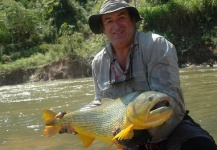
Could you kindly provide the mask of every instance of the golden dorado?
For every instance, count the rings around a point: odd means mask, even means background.
[[[102,100],[102,105],[86,109],[82,109],[78,110],[68,113],[61,118],[55,118],[56,113],[50,110],[43,110],[43,115],[46,126],[44,132],[44,136],[49,137],[54,135],[59,132],[60,128],[63,123],[68,123],[75,129],[79,138],[82,142],[84,147],[89,147],[95,139],[112,144],[116,144],[115,138],[122,139],[129,139],[133,137],[133,130],[148,129],[160,125],[169,119],[173,114],[173,109],[169,106],[162,106],[155,108],[156,104],[164,101],[169,102],[170,98],[169,96],[163,93],[152,91],[148,91],[146,92],[134,92],[127,95],[121,98],[115,99],[108,99]],[[116,125],[120,127],[121,131],[114,137],[112,133],[113,129]]]

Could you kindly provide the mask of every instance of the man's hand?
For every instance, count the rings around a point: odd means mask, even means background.
[[[117,142],[122,145],[128,147],[130,147],[138,145],[142,145],[146,143],[151,140],[151,136],[148,130],[146,129],[142,129],[144,130],[133,130],[134,134],[134,135],[131,139],[121,140],[116,139]],[[115,126],[112,132],[114,136],[118,134],[121,131],[119,127],[117,126]]]
[[[65,133],[72,134],[76,135],[77,133],[70,125],[69,123],[64,123],[66,124],[62,124],[62,127],[59,132],[60,134]],[[59,112],[55,117],[55,118],[59,118],[63,117],[66,113],[65,111],[63,112]]]

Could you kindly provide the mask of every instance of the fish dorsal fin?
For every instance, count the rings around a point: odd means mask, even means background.
[[[92,143],[95,139],[96,138],[92,138],[81,134],[77,134],[79,138],[82,142],[83,143],[83,147],[86,148],[92,144]]]
[[[126,129],[121,130],[113,139],[113,140],[117,139],[120,140],[131,139],[133,136],[134,135],[133,130],[133,124],[129,125]]]

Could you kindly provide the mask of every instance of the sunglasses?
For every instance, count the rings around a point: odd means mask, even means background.
[[[110,64],[110,69],[109,74],[110,72],[109,79],[111,85],[112,85],[121,83],[126,82],[133,79],[134,78],[133,75],[133,61],[134,45],[133,47],[130,54],[130,60],[129,64],[130,63],[128,67],[123,73],[118,75],[115,68],[114,63],[116,61],[114,58],[113,62],[112,60]],[[114,74],[115,78],[113,80],[111,79],[112,73]],[[125,79],[123,80],[122,81],[122,77],[124,77],[125,75]]]

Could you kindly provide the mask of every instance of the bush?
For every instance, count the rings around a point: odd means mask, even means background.
[[[90,30],[87,21],[89,15],[98,13],[100,5],[104,1],[70,0],[30,0],[0,0],[0,7],[0,71],[2,68],[9,69],[20,67],[31,67],[61,59],[64,57],[80,60],[90,63],[95,54],[103,48],[108,41],[106,37],[102,35],[94,35]],[[178,51],[178,54],[181,54],[187,49],[196,43],[199,45],[202,44],[208,44],[211,48],[217,45],[216,35],[217,17],[217,1],[215,0],[210,1],[206,0],[135,0],[130,3],[137,2],[135,3],[143,19],[143,20],[138,28],[146,32],[154,32],[162,35],[169,39],[176,47]]]
[[[217,23],[216,19],[217,15],[217,1],[197,0],[198,1],[192,0],[170,0],[163,4],[156,4],[154,5],[146,2],[141,5],[138,5],[138,8],[142,17],[144,18],[143,27],[143,31],[149,31],[161,34],[167,38],[176,45],[178,52],[182,53],[182,50],[189,48],[192,45],[196,43],[206,43],[204,40],[204,36],[207,37],[207,32],[214,29],[216,27]],[[211,40],[214,41],[216,40]]]

